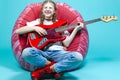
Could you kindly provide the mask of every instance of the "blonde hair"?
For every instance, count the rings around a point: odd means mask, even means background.
[[[53,4],[55,12],[53,15],[52,22],[55,22],[56,20],[56,12],[57,8],[55,2],[54,2],[51,0],[45,0],[42,4],[41,10],[43,10],[43,6],[47,3],[48,3],[48,2]],[[40,18],[40,24],[43,24],[44,19],[45,21],[45,15],[44,17],[43,13],[41,13]]]

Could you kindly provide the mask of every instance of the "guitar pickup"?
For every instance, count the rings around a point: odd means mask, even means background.
[[[32,40],[36,39],[36,37],[34,33],[30,33],[30,36]]]

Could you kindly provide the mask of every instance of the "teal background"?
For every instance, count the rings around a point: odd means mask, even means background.
[[[120,71],[120,21],[118,18],[118,21],[112,21],[108,23],[100,22],[95,23],[93,24],[87,25],[88,32],[89,34],[89,47],[86,59],[85,58],[84,66],[80,69],[72,72],[68,72],[68,73],[64,75],[64,80],[120,80],[120,75],[119,77]],[[13,27],[15,23],[15,22],[20,14],[27,5],[31,3],[40,2],[44,0],[0,0],[0,37],[0,80],[31,80],[30,78],[30,74],[29,72],[22,69],[17,62],[14,57],[11,47],[11,36]],[[120,17],[120,8],[119,10],[120,1],[118,0],[55,0],[53,1],[60,2],[64,2],[68,4],[81,13],[82,16],[85,21],[93,19],[98,18],[104,15],[112,15]]]

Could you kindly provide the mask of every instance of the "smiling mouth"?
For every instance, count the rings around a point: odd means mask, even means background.
[[[45,11],[46,14],[51,14],[51,11]]]

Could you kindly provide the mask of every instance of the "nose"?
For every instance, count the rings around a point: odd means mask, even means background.
[[[46,10],[49,10],[49,7],[47,7]]]
[[[49,10],[49,8],[46,8],[46,10]]]

